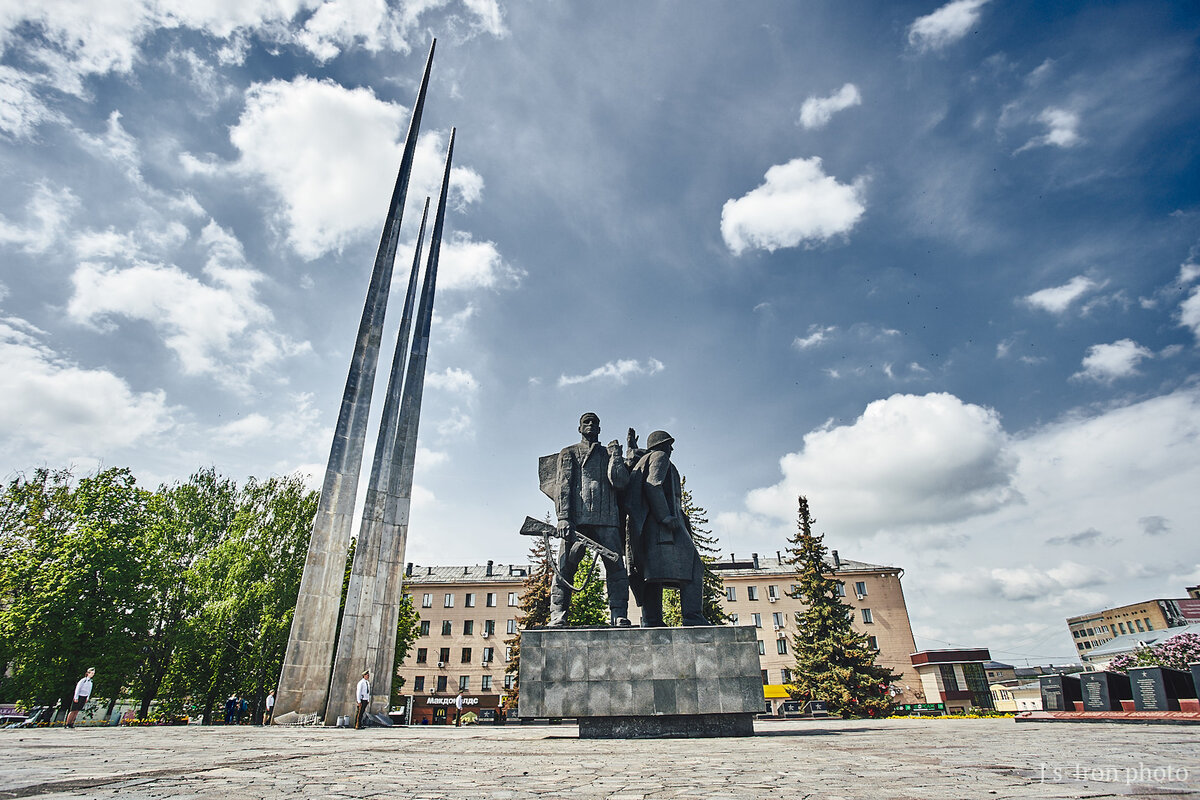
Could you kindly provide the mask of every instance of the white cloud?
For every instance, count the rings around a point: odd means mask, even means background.
[[[503,260],[494,243],[489,241],[474,241],[468,232],[456,232],[447,239],[443,239],[439,260],[438,288],[448,290],[492,289],[517,286],[526,275],[524,271],[510,265]]]
[[[982,8],[988,0],[954,0],[929,14],[918,18],[910,25],[908,33],[909,43],[921,51],[938,50],[964,37],[978,21]]]
[[[1195,287],[1180,306],[1180,323],[1192,331],[1198,343],[1200,343],[1200,287]]]
[[[1083,369],[1072,377],[1090,379],[1101,382],[1110,383],[1116,379],[1131,376],[1137,374],[1137,367],[1141,360],[1153,357],[1153,352],[1130,339],[1123,339],[1109,344],[1100,344],[1091,346],[1082,362]]]
[[[0,216],[0,244],[14,244],[27,253],[38,254],[46,252],[57,239],[79,204],[78,198],[67,188],[55,189],[41,181],[36,187],[27,207],[27,221],[21,225]]]
[[[273,433],[274,427],[270,419],[261,413],[251,413],[241,418],[217,427],[213,431],[213,435],[217,440],[227,444],[241,444],[265,438]]]
[[[468,395],[473,394],[478,390],[479,386],[472,374],[468,371],[456,368],[448,368],[444,371],[430,373],[425,377],[426,384],[432,388],[442,390],[452,394],[463,394]]]
[[[961,520],[993,510],[1015,497],[1011,484],[1015,462],[996,412],[939,392],[922,396],[898,394],[871,403],[853,424],[818,429],[805,435],[802,449],[781,458],[782,480],[774,486],[751,491],[747,497],[747,507],[756,513],[781,519],[793,519],[797,495],[805,495],[833,529],[846,536],[864,536],[883,528]]]
[[[452,407],[448,416],[436,424],[436,429],[439,435],[444,438],[457,438],[464,437],[473,438],[473,421],[470,414],[457,407]]]
[[[22,319],[0,317],[0,360],[5,366],[0,372],[0,440],[11,457],[19,453],[51,460],[110,457],[113,449],[129,446],[167,429],[173,424],[163,391],[136,392],[121,378],[106,370],[83,368],[59,356],[41,341],[45,334]]]
[[[654,358],[650,358],[644,364],[638,360],[626,359],[608,362],[586,374],[573,376],[561,375],[558,380],[558,387],[562,387],[600,380],[612,380],[620,384],[626,384],[631,377],[657,374],[665,369],[664,363]]]
[[[473,304],[468,303],[465,307],[458,311],[452,313],[448,316],[443,316],[435,307],[433,317],[433,326],[438,332],[437,336],[445,341],[453,341],[464,333],[470,320],[478,311]]]
[[[1031,306],[1045,310],[1056,314],[1064,312],[1073,302],[1089,292],[1102,288],[1103,284],[1098,283],[1090,278],[1081,275],[1073,277],[1070,281],[1060,286],[1043,289],[1035,292],[1023,298],[1024,302]]]
[[[1189,283],[1200,277],[1200,264],[1188,262],[1181,265],[1179,279],[1180,283]]]
[[[381,229],[409,121],[408,109],[379,100],[369,88],[348,89],[329,80],[319,81],[302,76],[288,82],[278,80],[249,87],[245,109],[229,136],[242,155],[238,167],[261,178],[280,200],[290,243],[303,258],[314,259],[359,237]],[[425,196],[438,196],[444,158],[442,133],[425,133],[418,141],[404,219],[418,218]],[[480,199],[483,179],[471,169],[459,166],[451,170],[451,200],[459,206]],[[208,163],[193,157],[188,163],[190,170],[209,170]],[[477,243],[477,249],[493,248],[489,243]],[[470,265],[479,267],[480,253]]]
[[[5,65],[0,65],[0,131],[10,137],[19,140],[32,138],[37,127],[43,123],[62,121],[63,116],[49,109],[36,95],[34,89],[37,83],[33,76]]]
[[[801,107],[800,124],[806,129],[813,129],[822,127],[828,123],[834,114],[842,110],[862,104],[861,96],[856,86],[851,83],[846,83],[843,87],[832,95],[820,98],[813,96],[806,99]]]
[[[796,337],[793,341],[792,346],[799,350],[803,350],[818,346],[826,342],[829,334],[836,331],[836,326],[828,326],[810,325],[808,331],[808,335],[803,337]]]
[[[1070,148],[1082,143],[1083,139],[1078,132],[1080,118],[1078,112],[1058,107],[1047,107],[1038,115],[1037,120],[1045,125],[1048,129],[1046,134],[1032,138],[1016,151],[1018,153],[1030,149],[1043,146],[1053,146],[1063,148]]]
[[[1103,585],[1113,579],[1109,572],[1099,567],[1067,560],[1054,567],[1046,569],[1030,564],[1012,567],[979,568],[967,569],[957,574],[934,577],[934,581],[941,589],[955,593],[967,592],[978,595],[993,597],[997,596],[1014,601],[1043,601],[1049,598],[1059,600],[1070,592]]]
[[[125,268],[87,262],[80,264],[72,278],[74,291],[66,310],[76,322],[103,325],[115,316],[148,322],[163,334],[165,344],[176,353],[185,374],[211,374],[232,388],[245,389],[252,374],[266,365],[308,349],[308,343],[297,343],[273,330],[273,313],[257,299],[256,285],[264,276],[246,266],[239,241],[212,221],[203,230],[199,240],[210,252],[203,271],[208,280],[204,283],[175,266],[139,261]]]
[[[722,209],[721,232],[727,247],[737,256],[749,248],[761,248],[772,252],[777,249],[824,241],[849,232],[861,218],[865,210],[864,199],[865,179],[860,177],[852,184],[841,184],[834,177],[825,175],[819,156],[807,159],[799,158],[782,165],[773,166],[766,172],[764,183],[740,198],[728,200]]]

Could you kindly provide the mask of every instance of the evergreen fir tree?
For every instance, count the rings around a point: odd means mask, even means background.
[[[689,521],[695,543],[703,564],[703,613],[708,623],[716,625],[725,624],[729,619],[722,606],[725,593],[722,577],[710,566],[720,558],[716,538],[707,527],[709,521],[706,509],[695,504],[691,493],[686,487],[686,477],[681,477],[682,487],[681,506]],[[663,600],[663,620],[669,627],[682,625],[682,614],[678,589],[665,589]]]
[[[852,628],[853,609],[840,600],[832,571],[825,561],[824,536],[811,532],[815,521],[810,514],[807,499],[800,495],[798,531],[789,541],[787,562],[795,567],[797,584],[789,596],[805,601],[806,608],[795,613],[796,631],[792,639],[796,659],[789,691],[793,699],[801,701],[824,700],[831,712],[846,717],[886,717],[892,709],[888,686],[900,676],[886,668],[874,664],[877,654],[868,644],[867,637]]]
[[[609,614],[603,566],[597,562],[595,554],[589,550],[581,561],[577,569],[573,583],[575,589],[573,593],[567,615],[567,626],[607,626],[609,622]]]

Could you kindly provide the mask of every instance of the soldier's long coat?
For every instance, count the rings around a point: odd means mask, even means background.
[[[691,580],[700,556],[686,528],[683,532],[661,525],[663,520],[673,517],[681,521],[685,519],[681,505],[682,489],[680,474],[665,452],[652,449],[642,457],[631,471],[625,498],[628,512],[627,541],[630,571],[646,582],[672,584]]]
[[[626,488],[629,473],[624,462],[621,458],[611,458],[606,448],[598,443],[582,442],[565,448],[559,454],[555,500],[558,521],[570,521],[574,526],[618,526],[618,507],[617,492]]]

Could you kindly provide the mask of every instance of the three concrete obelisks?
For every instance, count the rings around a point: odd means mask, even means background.
[[[329,725],[353,706],[352,685],[363,670],[372,670],[374,694],[386,697],[391,683],[416,439],[454,137],[452,129],[430,251],[415,321],[411,315],[429,199],[418,239],[388,387],[359,538],[334,659],[335,634],[371,400],[396,251],[436,41],[430,46],[367,294],[314,523],[277,694],[275,720],[291,713],[323,715]],[[403,357],[411,323],[414,330],[412,350],[406,365]]]

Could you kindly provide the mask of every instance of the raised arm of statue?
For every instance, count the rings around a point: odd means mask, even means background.
[[[619,443],[614,439],[608,446],[609,457],[608,478],[612,486],[619,492],[624,490],[629,485],[629,469],[623,457]]]

